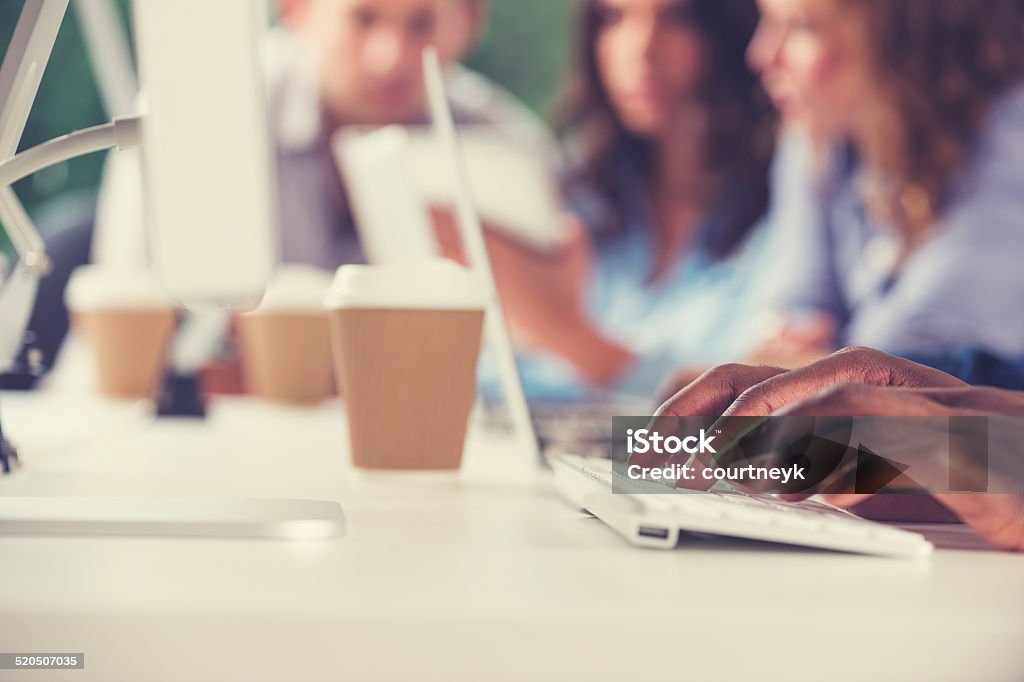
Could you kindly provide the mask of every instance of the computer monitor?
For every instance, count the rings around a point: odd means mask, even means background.
[[[517,368],[515,354],[486,245],[482,224],[472,193],[465,156],[461,153],[454,115],[447,96],[440,60],[435,48],[426,48],[423,57],[423,66],[429,106],[434,133],[446,160],[454,194],[457,222],[470,265],[480,276],[485,285],[487,336],[496,358],[503,392],[512,420],[512,425],[520,446],[528,455],[539,461],[543,461],[536,435],[531,420],[522,382]]]
[[[142,152],[146,215],[151,261],[160,280],[171,295],[187,306],[251,307],[258,303],[277,262],[277,217],[272,146],[262,64],[262,44],[268,24],[267,3],[250,0],[134,0],[133,8],[144,115]]]
[[[262,43],[268,23],[267,4],[250,0],[135,0],[132,6],[144,101],[143,154],[148,232],[152,264],[169,293],[185,305],[208,304],[232,308],[253,306],[260,300],[277,260],[275,179],[262,66]],[[27,0],[0,70],[0,163],[16,152],[70,0]],[[42,254],[42,242],[10,187],[0,187],[0,218],[22,256]]]

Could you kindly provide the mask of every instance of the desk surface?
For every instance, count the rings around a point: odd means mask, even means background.
[[[0,495],[58,495],[308,497],[341,501],[348,520],[348,535],[340,540],[314,543],[127,538],[0,538],[0,651],[86,652],[86,672],[3,674],[5,679],[141,680],[146,679],[444,679],[780,679],[1021,680],[1024,669],[1024,556],[980,551],[938,551],[930,562],[915,563],[722,540],[698,541],[672,552],[636,550],[603,525],[566,506],[556,495],[549,476],[495,435],[473,434],[462,474],[447,478],[351,474],[346,464],[342,412],[336,403],[309,410],[273,408],[252,400],[220,401],[206,424],[150,420],[140,409],[66,395],[1,396],[5,427],[22,450],[26,468],[0,482]]]

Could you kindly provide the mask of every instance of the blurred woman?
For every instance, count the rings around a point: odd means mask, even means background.
[[[1006,357],[1024,354],[1024,317],[1018,311],[1024,296],[1024,184],[1024,2],[1008,0],[758,0],[763,16],[749,52],[750,63],[761,73],[765,87],[793,129],[782,146],[778,220],[788,255],[777,267],[776,303],[785,333],[754,356],[763,362],[794,367],[841,345],[866,345],[902,355],[974,346]]]
[[[672,366],[736,359],[749,350],[750,334],[745,332],[758,282],[762,220],[768,203],[768,175],[774,130],[770,104],[743,56],[758,19],[755,4],[744,0],[586,0],[581,6],[577,67],[565,102],[563,122],[573,160],[564,184],[567,205],[573,217],[563,249],[556,255],[540,255],[495,234],[489,240],[503,301],[516,329],[532,344],[561,362],[534,361],[527,368],[528,389],[536,395],[548,387],[586,386],[650,396]]]

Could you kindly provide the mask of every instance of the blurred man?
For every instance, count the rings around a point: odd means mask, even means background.
[[[277,153],[283,260],[333,269],[345,263],[360,262],[365,258],[354,228],[347,197],[330,148],[330,136],[341,127],[426,123],[427,105],[420,57],[425,46],[436,46],[447,66],[449,93],[458,122],[465,124],[492,124],[518,140],[547,148],[555,145],[543,123],[508,92],[456,63],[477,44],[486,22],[487,6],[485,0],[279,0],[280,26],[273,32],[267,58],[272,132]],[[137,157],[123,153],[113,157],[104,177],[94,241],[94,259],[99,262],[144,262],[140,176]]]
[[[421,61],[424,47],[436,46],[445,64],[449,96],[458,124],[490,124],[522,143],[555,154],[555,139],[538,117],[502,88],[457,63],[479,42],[487,20],[487,0],[278,0],[279,26],[272,31],[266,59],[271,131],[276,153],[282,260],[333,270],[341,265],[365,261],[344,186],[331,150],[330,139],[340,127],[427,123],[427,101]],[[137,267],[147,262],[142,199],[143,189],[138,152],[128,151],[112,155],[104,172],[92,245],[94,262]],[[203,383],[212,393],[236,392],[240,386],[236,367],[231,359],[208,370]],[[62,360],[62,365],[75,366],[74,361]]]

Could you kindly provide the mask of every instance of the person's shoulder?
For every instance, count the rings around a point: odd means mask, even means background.
[[[1008,89],[1003,95],[996,99],[992,107],[990,119],[991,123],[996,126],[1014,123],[1019,126],[1024,124],[1024,80]]]
[[[963,167],[954,179],[948,210],[955,212],[959,209],[988,209],[991,205],[1005,210],[1007,200],[1024,208],[1024,83],[1008,90],[992,104],[976,132]],[[971,229],[978,231],[997,231],[1005,229],[1007,217],[993,214],[993,221],[972,221],[979,223]]]
[[[316,147],[323,131],[323,122],[320,109],[315,61],[308,44],[288,29],[278,27],[269,31],[264,50],[264,66],[271,127],[275,142],[280,150],[291,152],[306,152]]]
[[[446,77],[446,86],[454,107],[461,113],[484,118],[493,118],[512,110],[518,111],[526,107],[511,92],[485,76],[456,61],[448,67]]]
[[[483,75],[457,63],[448,68],[447,88],[456,116],[469,123],[494,125],[512,134],[521,134],[533,139],[535,143],[554,146],[554,136],[543,120],[507,89]]]
[[[995,101],[977,132],[965,164],[953,181],[950,197],[941,216],[943,227],[935,236],[936,247],[942,243],[950,249],[949,258],[960,258],[964,252],[984,253],[995,261],[1006,262],[1007,258],[1015,258],[1024,244],[1024,228],[1020,220],[1024,212],[1024,85],[1010,89]]]
[[[988,158],[1012,162],[1016,167],[1024,170],[1024,82],[1011,88],[994,101],[978,133],[978,139],[974,150],[976,158],[983,162]]]

